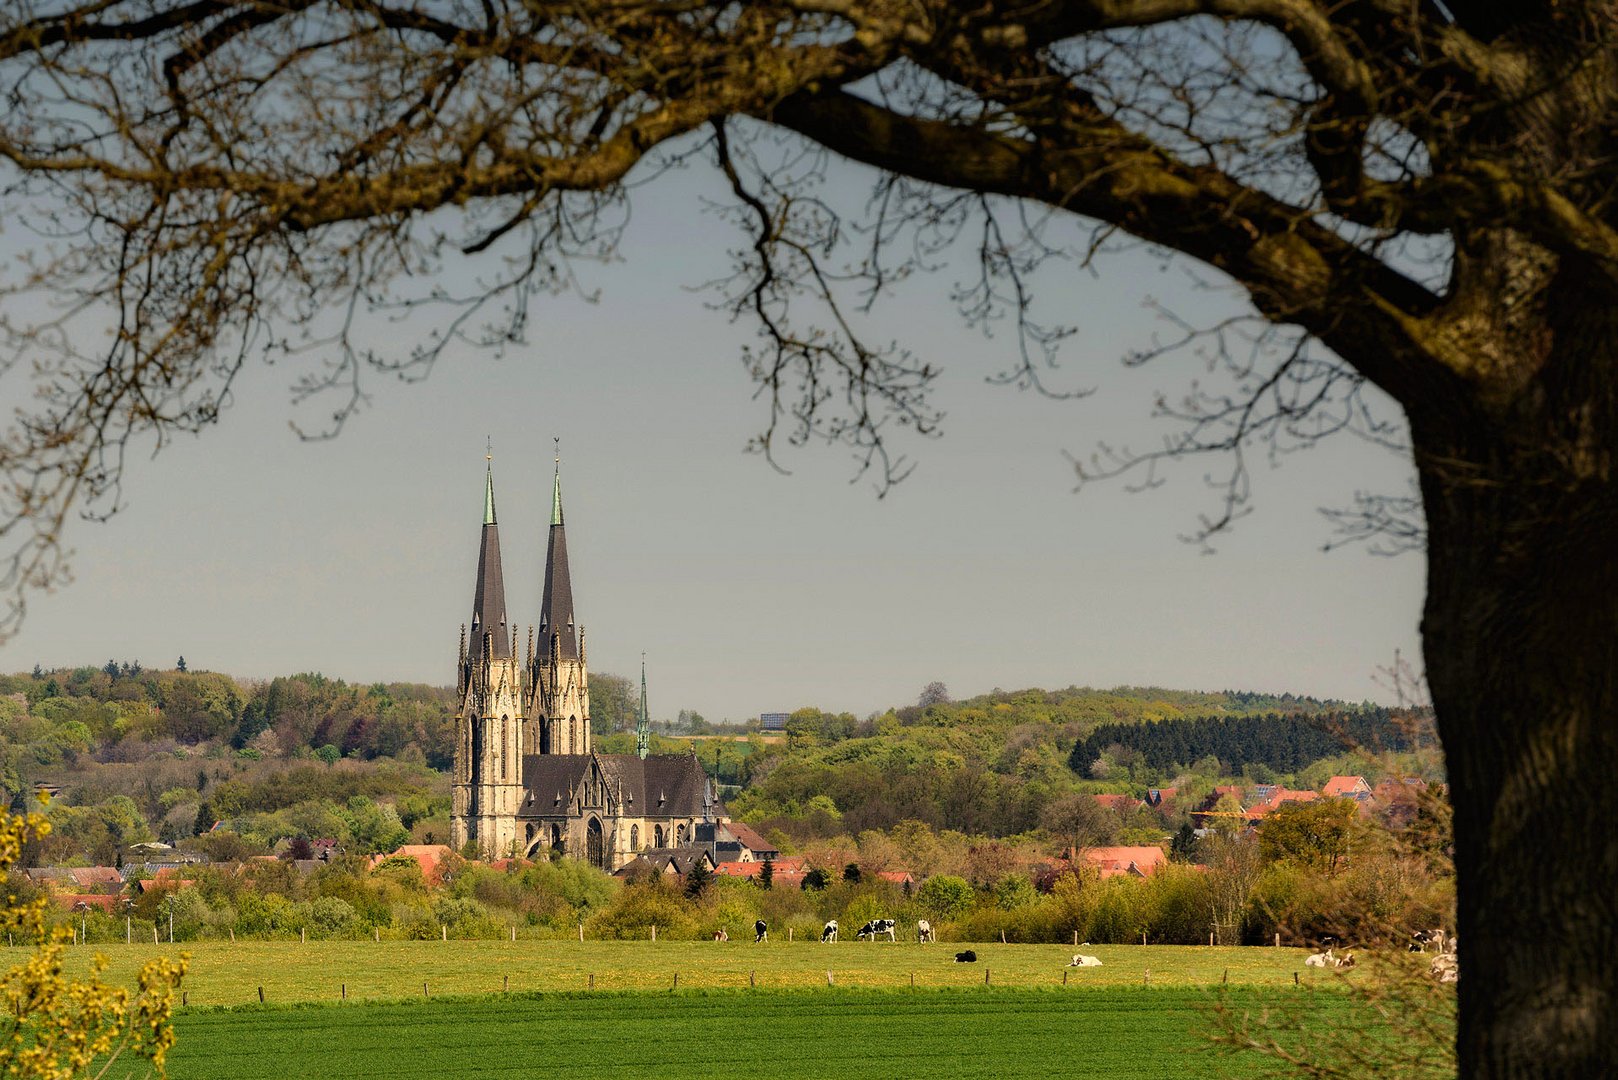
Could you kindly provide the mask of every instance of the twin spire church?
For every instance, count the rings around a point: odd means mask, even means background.
[[[462,704],[455,722],[456,746],[452,786],[451,841],[457,850],[473,842],[484,857],[529,856],[548,850],[584,859],[603,869],[613,871],[647,850],[691,844],[701,824],[725,820],[695,755],[600,754],[593,749],[584,630],[576,621],[564,523],[558,456],[552,492],[552,507],[538,635],[529,627],[524,660],[518,662],[516,625],[508,622],[491,465],[487,466],[481,541],[470,631],[462,626],[457,685]]]

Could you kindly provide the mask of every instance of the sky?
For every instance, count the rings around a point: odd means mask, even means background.
[[[1390,697],[1377,680],[1396,652],[1416,657],[1424,570],[1419,554],[1387,559],[1356,548],[1322,552],[1331,531],[1317,508],[1345,504],[1355,490],[1404,491],[1411,466],[1392,453],[1345,437],[1255,468],[1255,510],[1208,553],[1181,538],[1213,504],[1203,478],[1211,462],[1183,462],[1146,492],[1117,481],[1076,490],[1068,453],[1084,456],[1100,441],[1151,446],[1153,393],[1182,389],[1201,369],[1187,354],[1127,370],[1121,357],[1171,331],[1146,300],[1200,312],[1213,302],[1183,267],[1139,250],[1041,276],[1041,300],[1078,328],[1049,384],[1095,393],[1066,401],[985,382],[1010,362],[1012,341],[964,326],[947,294],[971,269],[959,261],[906,286],[873,316],[873,336],[895,338],[944,369],[935,399],[946,414],[941,437],[904,442],[916,470],[882,498],[845,448],[814,445],[781,454],[785,475],[743,448],[767,419],[738,358],[752,336],[692,288],[722,271],[736,235],[701,206],[712,179],[699,171],[644,190],[616,264],[590,270],[594,301],[575,295],[536,299],[527,342],[500,358],[468,347],[447,352],[426,381],[406,386],[373,376],[371,401],[334,441],[302,442],[291,428],[290,367],[251,367],[219,426],[128,465],[125,508],[107,523],[74,523],[72,584],[32,599],[26,624],[0,648],[0,670],[126,661],[214,670],[253,680],[309,670],[350,681],[453,682],[459,627],[470,619],[482,508],[486,440],[491,445],[509,612],[523,627],[538,620],[555,437],[559,438],[574,595],[592,670],[635,677],[644,652],[654,717],[690,708],[717,722],[810,706],[862,715],[910,702],[934,679],[959,699],[998,688],[1151,685],[1181,689],[1286,691],[1355,701]],[[422,327],[376,324],[378,341],[404,340]],[[24,239],[13,229],[0,242],[13,255]]]

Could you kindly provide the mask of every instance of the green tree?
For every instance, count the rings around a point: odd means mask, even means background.
[[[831,878],[828,872],[820,868],[811,868],[804,876],[799,887],[803,891],[823,891],[828,888],[831,883]]]
[[[769,890],[773,888],[774,863],[772,858],[767,857],[763,862],[757,879],[759,887],[765,890]]]
[[[942,920],[957,920],[973,908],[976,898],[976,894],[970,883],[963,878],[954,875],[940,874],[928,878],[917,891],[915,898],[917,904],[934,918]]]
[[[687,898],[694,900],[699,898],[705,893],[712,881],[713,875],[705,860],[697,857],[692,863],[685,877],[684,891]]]
[[[1307,802],[1286,802],[1272,810],[1261,819],[1258,830],[1260,856],[1267,862],[1289,859],[1331,874],[1335,873],[1341,861],[1348,854],[1358,805],[1353,799],[1326,799]]]

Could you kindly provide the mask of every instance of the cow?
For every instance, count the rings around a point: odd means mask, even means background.
[[[838,924],[836,920],[829,920],[824,925],[821,937],[821,943],[836,943],[838,935]]]
[[[714,931],[713,938],[714,942],[728,942],[728,933],[723,927]]]
[[[1353,953],[1348,953],[1343,956],[1334,959],[1334,966],[1341,969],[1351,969],[1355,967],[1357,962]]]
[[[896,942],[896,923],[894,919],[872,919],[862,926],[856,934],[856,940],[869,937],[873,942],[880,935],[885,934],[890,937],[890,942]]]
[[[918,919],[917,926],[918,944],[934,943],[936,940],[933,929],[929,921],[925,919]]]
[[[971,963],[977,961],[977,956],[975,952],[971,950],[966,950],[955,954],[955,962],[960,963]]]
[[[1412,939],[1409,951],[1415,953],[1425,953],[1427,945],[1432,945],[1440,955],[1446,952],[1446,933],[1442,928],[1429,931],[1418,931],[1411,935]]]
[[[1102,961],[1098,958],[1090,955],[1080,954],[1074,954],[1068,966],[1071,967],[1096,967],[1103,966]]]
[[[761,919],[755,922],[755,943],[759,943],[767,940],[768,930],[767,923]]]
[[[1336,965],[1336,960],[1330,948],[1323,953],[1315,953],[1305,958],[1305,966],[1324,968]]]
[[[1443,984],[1456,983],[1458,979],[1458,957],[1453,953],[1441,953],[1434,960],[1430,966],[1429,972],[1431,977]]]

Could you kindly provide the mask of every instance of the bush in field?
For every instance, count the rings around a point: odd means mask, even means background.
[[[1002,911],[1013,911],[1034,903],[1040,898],[1027,874],[1013,872],[1002,877],[995,885],[992,892],[996,904]]]
[[[924,882],[915,895],[916,905],[931,918],[948,921],[958,919],[970,911],[976,901],[976,892],[964,878],[951,875],[935,875]]]
[[[635,940],[648,937],[652,926],[657,926],[659,937],[692,940],[702,936],[693,907],[685,901],[679,890],[680,885],[672,886],[655,878],[625,886],[611,907],[596,914],[587,922],[587,931],[592,937]]]
[[[331,896],[323,896],[298,904],[298,912],[310,936],[322,938],[339,938],[356,936],[360,921],[354,908],[344,900]]]

